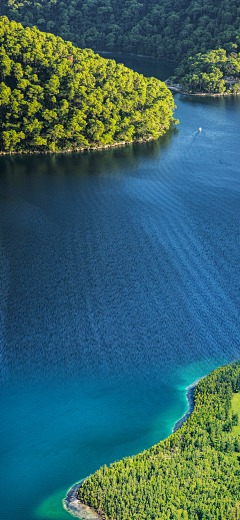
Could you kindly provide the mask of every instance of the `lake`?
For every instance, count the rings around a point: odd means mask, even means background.
[[[91,152],[50,155],[0,157],[0,268],[1,416],[1,516],[3,520],[70,519],[61,502],[70,486],[96,470],[99,466],[139,452],[169,435],[175,422],[187,410],[186,387],[216,367],[240,357],[240,333],[239,322],[240,300],[240,97],[187,97],[176,95],[176,117],[181,121],[176,130],[168,133],[157,141]],[[144,73],[164,79],[171,72],[172,64],[122,56],[116,58]]]

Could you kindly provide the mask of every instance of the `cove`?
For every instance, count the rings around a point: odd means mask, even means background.
[[[12,156],[0,158],[0,195],[1,415],[2,494],[1,515],[4,520],[37,520],[72,518],[62,507],[62,500],[71,485],[93,472],[101,465],[141,451],[169,435],[175,423],[186,411],[185,387],[218,366],[238,358],[240,341],[239,324],[240,293],[239,289],[240,117],[240,98],[193,98],[176,95],[178,128],[157,141],[106,150],[54,156]],[[156,74],[154,62],[151,75]]]

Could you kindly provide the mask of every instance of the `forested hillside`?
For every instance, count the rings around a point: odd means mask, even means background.
[[[23,28],[21,24],[11,22],[5,17],[1,17],[0,25],[0,151],[52,151],[106,145],[118,142],[152,138],[156,138],[168,128],[173,118],[174,101],[170,92],[162,82],[154,78],[147,79],[112,60],[106,60],[93,53],[90,49],[81,50],[55,36],[41,32],[34,28]]]
[[[232,365],[227,365],[214,371],[198,383],[194,396],[195,410],[182,428],[165,440],[138,455],[101,468],[92,476],[88,478],[80,488],[78,493],[80,500],[97,509],[106,518],[120,520],[180,520],[239,520],[240,513],[240,436],[232,430],[238,422],[238,416],[232,409],[232,395],[240,391],[240,363],[236,362]]]
[[[228,55],[224,49],[210,50],[205,54],[198,53],[197,55],[184,60],[180,66],[175,69],[175,75],[172,79],[174,83],[178,81],[191,93],[205,92],[208,93],[238,93],[240,90],[240,53],[232,52]]]
[[[150,55],[157,58],[164,58],[180,61],[184,55],[191,56],[200,52],[204,53],[210,49],[223,48],[230,52],[232,43],[237,43],[239,52],[240,28],[240,0],[37,0],[0,0],[0,13],[27,26],[35,25],[38,29],[59,35],[66,40],[72,41],[82,48],[88,47],[97,50],[105,50]]]

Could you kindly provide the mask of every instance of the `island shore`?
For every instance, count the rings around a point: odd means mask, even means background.
[[[183,95],[194,96],[207,96],[214,97],[225,96],[236,95],[240,95],[240,92],[234,92],[236,93],[230,92],[215,93],[207,92],[197,92],[193,93],[186,90],[182,85],[178,84],[168,84],[168,80],[165,80],[164,82],[168,89],[173,93],[179,93]]]
[[[29,151],[25,150],[21,151],[0,151],[0,156],[11,155],[42,155],[66,153],[72,153],[88,151],[105,149],[137,143],[141,143],[148,142],[152,140],[156,140],[167,132],[164,130],[157,138],[149,137],[149,138],[130,141],[122,141],[104,145],[83,147],[72,149],[66,149],[51,151],[52,150],[40,151]]]
[[[192,383],[191,385],[186,388],[187,391],[186,396],[188,403],[188,409],[182,418],[181,418],[177,421],[172,429],[172,433],[174,433],[181,428],[184,422],[188,420],[189,417],[192,413],[194,409],[194,392],[195,388],[199,381],[205,377],[204,375],[203,377],[199,378]]]
[[[63,506],[68,512],[74,516],[83,520],[104,520],[104,517],[99,515],[96,510],[80,502],[77,496],[78,489],[83,483],[87,479],[83,479],[75,484],[68,490],[66,498],[63,499]],[[186,396],[188,403],[188,409],[186,413],[177,421],[172,429],[172,433],[174,433],[181,428],[183,424],[190,416],[194,409],[194,392],[195,388],[198,383],[204,376],[194,381],[190,386],[186,388],[187,391]]]
[[[83,483],[85,479],[84,479],[77,483],[76,483],[68,490],[66,498],[63,501],[63,506],[68,512],[74,516],[83,520],[104,520],[95,510],[84,504],[80,502],[77,496],[78,489]]]

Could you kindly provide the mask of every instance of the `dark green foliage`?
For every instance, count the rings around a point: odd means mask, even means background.
[[[138,455],[101,468],[84,482],[78,493],[80,500],[100,511],[106,518],[120,520],[161,520],[174,519],[196,520],[239,519],[240,483],[240,469],[238,456],[239,448],[239,437],[232,434],[231,429],[236,420],[231,410],[231,399],[234,391],[239,390],[240,374],[240,363],[236,362],[232,365],[227,365],[216,370],[198,383],[194,395],[195,406],[194,411],[182,428],[165,440]]]
[[[184,55],[190,56],[199,52],[205,53],[209,49],[224,47],[228,43],[227,51],[231,50],[231,43],[238,43],[240,36],[240,5],[239,0],[63,0],[40,0],[36,2],[32,0],[0,0],[0,13],[27,26],[35,25],[41,30],[53,33],[73,42],[82,48],[89,47],[98,50],[106,50],[149,55],[158,58],[165,58],[180,61]]]
[[[232,426],[237,426],[239,422],[238,414],[236,413],[232,415]]]
[[[154,78],[147,79],[112,60],[106,60],[93,53],[90,49],[81,50],[55,36],[41,32],[34,28],[23,28],[21,24],[11,22],[5,17],[1,17],[0,23],[0,151],[41,151],[67,149],[106,145],[117,142],[160,137],[170,125],[174,104],[172,96],[165,84]]]
[[[175,70],[176,76],[175,80],[180,81],[190,92],[229,93],[237,93],[240,89],[240,53],[232,52],[228,55],[224,49],[210,50],[205,54],[198,53],[195,57],[190,57]]]

